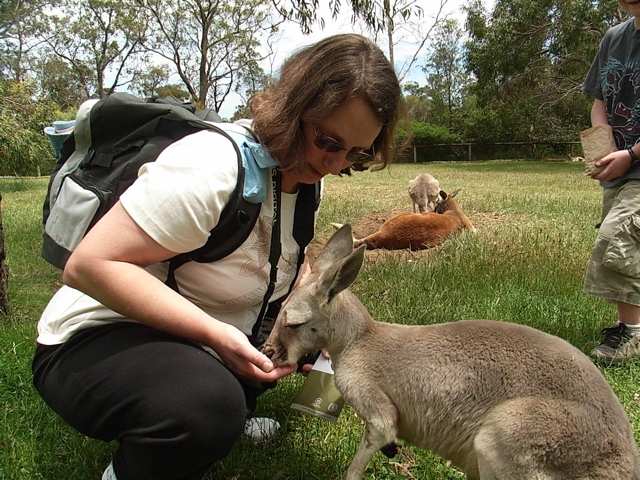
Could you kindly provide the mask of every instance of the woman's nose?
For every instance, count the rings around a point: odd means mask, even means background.
[[[342,170],[351,164],[346,159],[346,153],[341,151],[340,152],[328,153],[325,154],[323,160],[324,165],[332,175],[338,175]]]

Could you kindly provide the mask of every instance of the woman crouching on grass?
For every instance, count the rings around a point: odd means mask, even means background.
[[[249,238],[229,256],[212,263],[189,262],[175,271],[177,291],[166,286],[167,258],[202,247],[237,183],[237,155],[230,141],[214,131],[197,132],[169,146],[156,160],[140,169],[139,177],[115,205],[84,238],[70,258],[63,274],[64,285],[53,297],[39,321],[36,354],[33,362],[34,384],[47,404],[81,434],[109,442],[116,440],[119,446],[102,478],[124,480],[201,479],[213,463],[225,457],[244,432],[255,434],[256,425],[269,434],[278,428],[277,421],[252,417],[260,386],[292,373],[292,368],[277,368],[249,341],[259,317],[271,270],[269,258],[274,223],[280,227],[277,278],[271,303],[285,296],[302,270],[299,254],[305,252],[293,238],[295,209],[300,185],[319,183],[325,177],[365,163],[386,167],[391,162],[393,137],[403,102],[397,76],[380,48],[362,36],[349,34],[330,37],[297,52],[283,64],[278,81],[251,98],[252,131],[273,157],[267,163],[269,183],[259,217]],[[238,124],[238,132],[249,134]]]

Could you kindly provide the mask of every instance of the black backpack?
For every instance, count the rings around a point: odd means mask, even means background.
[[[104,99],[87,101],[79,109],[73,134],[64,141],[56,167],[51,176],[43,209],[44,234],[42,256],[49,262],[62,270],[73,250],[84,236],[117,201],[121,194],[136,180],[140,166],[155,160],[166,147],[185,136],[205,129],[215,131],[231,140],[238,155],[238,183],[216,226],[211,232],[206,244],[194,251],[178,255],[170,260],[170,277],[166,282],[175,289],[174,270],[188,261],[207,263],[223,258],[238,248],[249,236],[257,219],[262,204],[251,203],[243,197],[245,170],[243,166],[243,149],[237,134],[232,135],[224,130],[224,125],[212,123],[222,121],[213,110],[196,111],[194,105],[155,99],[144,101],[126,93],[114,93]],[[312,185],[301,185],[296,206],[294,224],[294,237],[300,247],[299,266],[304,258],[303,251],[313,237],[315,216],[320,200],[320,183]]]

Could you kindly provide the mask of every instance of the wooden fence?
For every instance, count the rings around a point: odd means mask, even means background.
[[[499,142],[487,144],[473,143],[447,144],[419,145],[413,145],[399,157],[399,163],[409,163],[471,161],[506,160],[568,160],[572,157],[584,156],[580,142],[574,142]]]

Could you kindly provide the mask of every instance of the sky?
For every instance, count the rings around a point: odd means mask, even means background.
[[[281,26],[281,37],[276,43],[276,51],[274,57],[267,64],[263,64],[263,70],[275,73],[284,60],[299,48],[317,41],[327,36],[339,33],[359,33],[371,38],[370,34],[358,26],[351,26],[351,11],[347,7],[347,2],[343,1],[340,16],[336,21],[332,20],[325,0],[317,16],[325,18],[325,27],[322,31],[318,26],[314,28],[314,32],[308,35],[303,35],[297,25],[293,23],[288,23]],[[462,28],[464,28],[464,14],[461,8],[469,2],[463,0],[447,0],[443,12],[458,20]],[[417,4],[423,8],[424,14],[422,20],[427,26],[432,24],[440,3],[438,0],[417,0]],[[394,54],[396,61],[396,68],[414,53],[416,48],[416,44],[402,43],[394,47]],[[237,105],[242,102],[235,94],[229,96],[225,101],[219,113],[224,118],[230,118],[233,114]],[[488,10],[493,4],[493,0],[482,0]],[[420,67],[414,67],[412,74],[417,75],[420,71]],[[385,43],[380,43],[381,48],[386,52],[387,48]],[[411,73],[407,78],[411,80]]]

